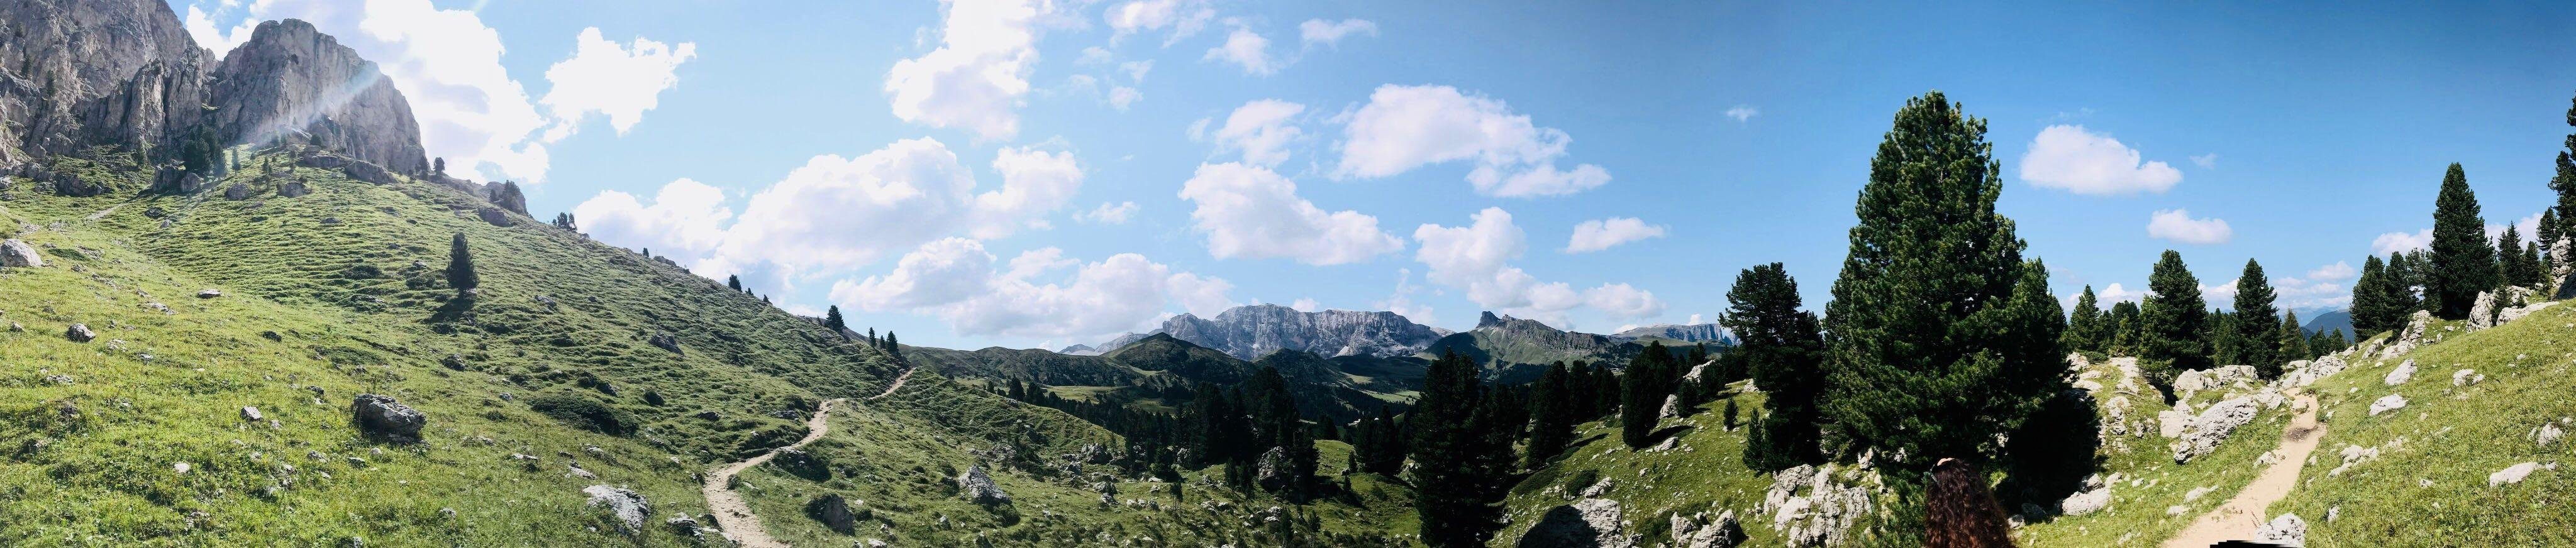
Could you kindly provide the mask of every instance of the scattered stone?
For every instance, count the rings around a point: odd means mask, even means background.
[[[513,225],[513,221],[505,214],[503,210],[496,207],[483,207],[476,210],[476,214],[479,219],[496,227],[508,227]]]
[[[594,507],[606,506],[619,521],[619,528],[622,533],[629,535],[639,534],[642,530],[644,518],[651,512],[649,504],[641,494],[631,490],[604,485],[593,485],[582,489],[590,497],[585,506]]]
[[[342,224],[343,222],[336,217],[324,217],[319,222],[321,225],[330,226]]]
[[[2564,434],[2563,430],[2555,424],[2545,424],[2534,430],[2531,436],[2540,446],[2547,447],[2562,438]]]
[[[2413,375],[2417,370],[2413,359],[2408,359],[2403,362],[2384,377],[2383,381],[2386,386],[2397,386],[2410,381]]]
[[[668,333],[655,333],[648,338],[648,343],[655,346],[676,354],[683,353],[675,336]]]
[[[246,406],[241,408],[240,414],[245,421],[258,422],[266,419],[256,407]]]
[[[2393,394],[2374,400],[2369,409],[2369,416],[2376,416],[2386,412],[2406,407],[2407,401],[2402,395]]]
[[[224,198],[230,201],[238,201],[248,199],[251,191],[247,185],[242,183],[236,183],[226,187],[223,193]]]
[[[66,338],[74,342],[85,343],[92,341],[96,335],[86,324],[74,323],[66,331]]]
[[[426,415],[398,402],[395,398],[374,394],[359,394],[353,401],[352,410],[356,420],[363,429],[386,436],[390,439],[400,443],[418,442],[420,430],[426,421]]]
[[[2476,373],[2474,369],[2462,369],[2455,372],[2452,376],[2452,384],[2456,387],[2461,387],[2474,386],[2484,379],[2484,375]]]
[[[2231,434],[2233,430],[2252,421],[2259,409],[2255,399],[2249,396],[2217,402],[2192,419],[2182,434],[2172,445],[2174,458],[2177,463],[2187,462],[2192,458],[2212,451]]]
[[[278,196],[286,198],[292,198],[301,197],[310,194],[309,188],[301,181],[287,181],[279,185],[277,192]]]
[[[1830,464],[1824,468],[1802,465],[1776,473],[1773,485],[1766,495],[1762,509],[1773,514],[1773,527],[1793,546],[1834,546],[1844,544],[1856,521],[1871,513],[1868,491],[1865,487],[1839,485],[1832,480],[1833,468]]]
[[[1677,418],[1681,416],[1680,409],[1681,405],[1677,394],[1667,396],[1658,413],[1658,419]]]
[[[1672,545],[1676,548],[1731,548],[1742,544],[1747,537],[1734,510],[1728,510],[1723,512],[1712,521],[1708,519],[1706,511],[1686,517],[1676,513],[1671,519]]]
[[[1011,500],[1010,496],[995,484],[984,469],[979,465],[972,465],[956,479],[961,489],[961,493],[969,500],[978,504],[989,505],[1009,504]]]
[[[2540,466],[2535,462],[2522,462],[2489,475],[2487,484],[2491,487],[2514,484],[2521,482]]]
[[[2305,522],[2294,514],[2285,513],[2258,529],[2255,534],[2256,541],[2293,548],[2303,547],[2307,528]]]
[[[11,267],[43,267],[45,262],[35,249],[20,240],[12,238],[0,241],[0,266]]]
[[[807,515],[831,529],[842,534],[854,534],[858,519],[845,497],[837,493],[827,493],[809,501],[805,508]]]
[[[205,299],[217,298],[223,295],[221,291],[212,288],[200,291],[197,295],[198,298]]]

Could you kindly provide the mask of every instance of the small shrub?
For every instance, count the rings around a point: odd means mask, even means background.
[[[1599,482],[1599,471],[1587,469],[1576,472],[1570,476],[1562,486],[1564,491],[1568,493],[1578,493]]]

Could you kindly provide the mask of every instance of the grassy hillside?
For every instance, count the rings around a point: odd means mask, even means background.
[[[474,217],[482,201],[446,187],[411,181],[376,186],[270,154],[191,196],[144,195],[136,167],[59,158],[56,167],[111,184],[107,196],[72,199],[20,186],[0,206],[0,229],[42,250],[47,267],[0,269],[0,338],[0,517],[0,545],[291,545],[488,546],[693,545],[663,520],[706,513],[694,474],[796,439],[821,399],[872,396],[905,367],[881,353],[670,265],[517,216],[504,228]],[[1028,505],[994,510],[959,506],[948,471],[992,460],[963,450],[1018,442],[1033,454],[1058,455],[1091,443],[1117,448],[1116,436],[1052,410],[1020,405],[919,373],[898,396],[847,408],[834,423],[854,425],[813,449],[820,458],[908,485],[830,477],[870,484],[864,496],[894,537],[944,544],[939,516],[962,530],[1015,520],[992,540],[1005,545],[1117,544],[1079,520],[1043,518],[1098,496],[1037,469],[999,467],[994,478]],[[428,415],[420,444],[398,444],[365,435],[351,423],[350,400],[358,393],[388,394]],[[819,537],[772,465],[748,473],[751,497],[772,529],[788,538],[843,546],[861,537]],[[628,538],[605,510],[587,507],[581,489],[594,483],[634,488],[653,505],[644,528]],[[443,279],[449,236],[466,233],[483,281],[479,298],[461,301]],[[1119,519],[1140,531],[1181,528],[1185,517],[1132,510]],[[77,322],[98,333],[85,344],[63,336]],[[279,196],[289,182],[307,185],[309,196]],[[247,186],[248,199],[226,200],[221,188]],[[668,335],[676,351],[652,344]]]

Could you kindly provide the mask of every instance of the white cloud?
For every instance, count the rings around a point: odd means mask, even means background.
[[[2541,213],[2535,212],[2514,221],[2510,226],[2514,228],[2518,238],[2523,242],[2537,242],[2537,229]],[[2491,245],[2498,241],[2507,225],[2487,224],[2485,228],[2485,236]]]
[[[2224,220],[2215,218],[2197,219],[2190,217],[2186,209],[2171,209],[2154,212],[2147,227],[2148,236],[2188,244],[2205,245],[2226,243],[2232,240],[2233,231]]]
[[[1569,242],[1564,251],[1568,253],[1580,253],[1604,250],[1624,243],[1664,236],[1666,229],[1661,226],[1649,225],[1637,218],[1616,217],[1600,220],[1588,220],[1576,225]]]
[[[1036,24],[1046,6],[1039,0],[943,0],[943,24],[940,47],[917,58],[900,60],[888,72],[884,86],[894,115],[900,119],[933,127],[968,129],[982,139],[1009,139],[1018,133],[1017,109],[1030,87],[1028,79],[1038,59],[1036,44],[1040,35]]]
[[[1133,104],[1141,100],[1143,95],[1136,88],[1123,86],[1113,86],[1106,99],[1116,110],[1125,111]]]
[[[2232,308],[2232,302],[2238,290],[2238,283],[2242,278],[2230,280],[2223,284],[2211,285],[2205,284],[2200,286],[2204,301],[2214,306],[2225,308]]]
[[[1318,44],[1337,48],[1339,41],[1348,36],[1364,34],[1370,36],[1376,36],[1378,31],[1376,24],[1367,20],[1354,18],[1341,20],[1337,22],[1320,19],[1310,19],[1299,26],[1302,46],[1310,48]]]
[[[2271,282],[2275,289],[2277,306],[2286,309],[2309,309],[2323,307],[2337,307],[2349,305],[2351,293],[2348,285],[2359,276],[2357,270],[2346,262],[2340,261],[2311,270],[2304,277],[2275,277]]]
[[[1293,123],[1294,118],[1307,109],[1304,105],[1273,99],[1261,99],[1248,102],[1230,113],[1223,126],[1214,131],[1213,138],[1219,150],[1241,150],[1245,162],[1266,167],[1278,165],[1290,156],[1286,146],[1301,136],[1303,131]]]
[[[1118,68],[1120,72],[1127,75],[1132,81],[1141,83],[1151,71],[1154,65],[1153,60],[1141,60],[1121,63]]]
[[[1690,315],[1683,325],[1699,325],[1705,323],[1701,314],[1694,313]]]
[[[1563,282],[1542,282],[1522,269],[1507,264],[1526,250],[1526,235],[1513,223],[1510,214],[1499,208],[1486,208],[1473,216],[1473,223],[1465,227],[1449,227],[1424,223],[1413,233],[1418,245],[1415,259],[1428,267],[1427,279],[1436,284],[1465,290],[1468,299],[1485,308],[1565,325],[1569,311],[1586,304],[1613,317],[1645,317],[1660,314],[1666,306],[1650,293],[1622,284],[1607,284],[1579,293]]]
[[[1610,177],[1605,169],[1584,163],[1569,171],[1558,171],[1554,162],[1563,155],[1572,138],[1560,129],[1536,127],[1526,115],[1514,114],[1502,100],[1463,94],[1453,87],[1384,85],[1373,92],[1369,102],[1348,115],[1345,136],[1340,146],[1343,157],[1334,174],[1338,177],[1378,178],[1391,176],[1430,164],[1471,159],[1477,164],[1467,177],[1480,194],[1502,197],[1528,197],[1570,194],[1606,184]]]
[[[1003,179],[1000,188],[974,196],[972,207],[976,217],[970,221],[975,237],[988,239],[1006,236],[1020,226],[1044,226],[1045,215],[1063,206],[1081,186],[1084,175],[1070,152],[1047,152],[1020,147],[1000,149],[990,167]]]
[[[1243,69],[1246,74],[1264,76],[1276,73],[1284,64],[1280,59],[1270,56],[1267,50],[1270,42],[1241,22],[1229,21],[1234,23],[1233,29],[1222,44],[1207,51],[1203,59],[1232,63]]]
[[[2090,133],[2079,125],[2054,125],[2046,128],[2036,136],[2021,161],[2020,178],[2037,186],[2061,189],[2085,195],[2121,195],[2141,192],[2162,193],[2181,181],[2182,173],[2161,161],[2141,162],[2139,152],[2106,135]]]
[[[1748,105],[1737,105],[1725,111],[1724,115],[1734,119],[1740,123],[1749,121],[1749,119],[1760,114],[1760,110]]]
[[[1327,212],[1295,194],[1296,183],[1264,167],[1236,163],[1202,164],[1178,195],[1194,203],[1194,229],[1206,236],[1210,254],[1218,258],[1290,258],[1313,266],[1358,262],[1379,254],[1400,251],[1404,243],[1379,229],[1377,218],[1354,211]]]
[[[2358,271],[2346,262],[2340,261],[2332,264],[2322,266],[2309,272],[2306,277],[2310,279],[2323,280],[2348,279],[2357,277]]]
[[[2101,306],[2107,310],[2111,304],[2124,301],[2134,303],[2141,302],[2147,292],[2127,289],[2120,283],[2112,283],[2098,291],[2096,297]]]
[[[583,29],[576,39],[576,50],[573,56],[550,67],[545,75],[552,87],[539,102],[549,108],[556,121],[545,133],[546,142],[558,141],[572,134],[582,119],[593,112],[605,115],[619,134],[624,134],[640,121],[643,113],[656,107],[659,93],[677,85],[676,67],[695,56],[695,43],[684,42],[674,46],[640,37],[635,38],[630,47],[603,38],[597,27]]]
[[[1084,47],[1077,59],[1077,64],[1105,64],[1114,60],[1114,53],[1105,48],[1097,46]]]
[[[1114,6],[1104,12],[1104,19],[1113,30],[1112,43],[1134,33],[1171,27],[1173,31],[1165,42],[1166,46],[1200,32],[1215,16],[1215,11],[1198,0],[1136,0]]]
[[[2214,169],[2218,155],[2214,153],[2191,156],[2190,159],[2194,164],[2203,169]]]
[[[201,46],[223,53],[250,38],[258,22],[290,18],[305,20],[373,63],[403,92],[421,128],[423,145],[430,156],[447,158],[451,173],[534,183],[543,181],[550,162],[544,144],[533,137],[551,121],[536,108],[521,83],[511,78],[501,62],[505,50],[499,33],[484,24],[472,10],[439,10],[428,0],[372,0],[364,3],[323,0],[264,0],[239,6],[219,5],[211,14],[192,5],[185,25]],[[228,32],[220,27],[218,19],[238,21]],[[579,112],[557,114],[579,118]]]
[[[1045,228],[1045,217],[1069,201],[1084,177],[1072,154],[1020,148],[1001,148],[991,164],[1001,183],[979,193],[973,173],[944,144],[932,139],[911,139],[851,159],[832,154],[813,157],[779,181],[752,194],[738,217],[721,205],[722,192],[690,180],[674,181],[649,206],[622,192],[606,191],[575,208],[575,214],[599,240],[621,246],[649,246],[690,268],[714,274],[749,272],[766,266],[787,280],[848,270],[947,236],[997,238],[1028,228]]]
[[[2411,234],[2399,232],[2384,233],[2374,238],[2372,246],[2373,253],[2377,255],[2386,255],[2402,251],[2410,251],[2428,249],[2432,239],[2431,229],[2427,228]]]
[[[1645,318],[1661,315],[1667,308],[1666,304],[1655,298],[1650,291],[1639,290],[1625,283],[1614,283],[1586,290],[1584,294],[1586,304],[1613,317],[1634,318]]]
[[[1292,302],[1290,308],[1303,312],[1314,312],[1321,309],[1320,303],[1314,299],[1310,298],[1299,298]]]
[[[1140,208],[1135,202],[1125,201],[1114,204],[1103,202],[1094,209],[1074,215],[1076,220],[1087,223],[1113,225],[1119,225],[1127,223]]]
[[[1426,304],[1421,304],[1414,301],[1412,295],[1420,291],[1420,287],[1412,283],[1412,274],[1410,269],[1399,269],[1397,285],[1386,299],[1374,303],[1376,308],[1393,312],[1418,324],[1435,325],[1436,319],[1432,308]]]
[[[723,205],[724,197],[721,190],[683,177],[664,185],[648,206],[629,193],[613,190],[605,191],[575,206],[572,211],[583,231],[600,241],[617,245],[654,249],[658,254],[696,260],[714,252],[725,238],[724,226],[732,217],[732,211]]]
[[[1194,312],[1220,310],[1233,302],[1224,295],[1232,286],[1224,280],[1180,272],[1136,254],[1123,254],[1077,266],[1052,247],[1024,253],[1005,272],[994,269],[995,259],[978,242],[958,237],[931,242],[905,255],[894,272],[857,281],[837,280],[828,294],[835,303],[865,310],[902,310],[937,316],[960,335],[1041,338],[1101,337],[1137,329],[1176,304]],[[1071,266],[1072,277],[1045,283],[1039,278]]]

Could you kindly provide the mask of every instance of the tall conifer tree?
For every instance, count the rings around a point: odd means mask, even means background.
[[[1622,384],[1621,414],[1622,440],[1631,449],[1643,448],[1659,423],[1661,411],[1667,396],[1672,395],[1672,356],[1657,340],[1633,357],[1629,365],[1621,374]]]
[[[2152,294],[2146,297],[2141,308],[2141,352],[2144,366],[2152,382],[2165,386],[2183,371],[2207,369],[2210,365],[2210,346],[2205,336],[2208,311],[2198,281],[2176,251],[2166,250],[2151,272],[2149,286]]]
[[[2069,325],[2064,337],[2069,350],[2082,351],[2103,351],[2106,317],[2098,302],[2098,298],[2090,285],[2085,285],[2071,314]]]
[[[2468,184],[2461,166],[2455,162],[2447,169],[2435,207],[2430,261],[2425,298],[2433,303],[2431,310],[2442,319],[2466,319],[2478,293],[2497,288],[2498,278],[2495,250],[2485,236],[2485,223],[2475,196]]]
[[[1526,449],[1525,466],[1534,469],[1542,467],[1563,451],[1573,438],[1577,413],[1570,380],[1571,375],[1564,363],[1559,362],[1551,365],[1534,385],[1531,410],[1534,418]]]
[[[2236,282],[2237,291],[2234,299],[2232,316],[2237,329],[2239,363],[2252,365],[2265,380],[2277,378],[2282,363],[2288,359],[2278,355],[2279,337],[2277,329],[2281,322],[2276,305],[2276,292],[2257,261],[2249,259]]]
[[[1745,445],[1743,462],[1754,470],[1775,471],[1820,460],[1820,411],[1817,401],[1824,389],[1823,348],[1820,322],[1813,313],[1800,310],[1801,302],[1796,283],[1780,262],[1742,270],[1727,295],[1730,305],[1722,323],[1740,339],[1735,352],[1751,372],[1754,383],[1767,394],[1766,405],[1772,412],[1753,426],[1762,433],[1761,442]]]
[[[450,286],[458,290],[461,295],[471,295],[479,286],[479,275],[473,262],[466,237],[462,231],[454,234],[451,243],[451,258],[446,270],[446,276]]]
[[[1473,359],[1446,351],[1426,371],[1421,396],[1404,421],[1415,437],[1410,444],[1416,464],[1408,473],[1413,486],[1438,486],[1419,490],[1415,498],[1422,543],[1435,548],[1466,548],[1483,546],[1501,526],[1502,510],[1500,503],[1506,491],[1511,454],[1507,439],[1493,433],[1497,419],[1491,411],[1478,411],[1483,392]]]
[[[2381,260],[2375,255],[2366,258],[2359,277],[2353,285],[2349,313],[2353,328],[2364,336],[2393,329],[2399,318],[2408,313],[2407,306],[2398,300],[2396,294],[2398,281],[2389,273]]]
[[[2284,320],[2279,329],[2278,338],[2281,358],[2285,360],[2305,360],[2315,357],[2315,351],[2311,349],[2307,332],[2298,323],[2295,310],[2286,314]],[[2276,364],[2271,369],[2269,378],[2278,378],[2282,365]],[[2258,372],[2263,369],[2258,366]]]

